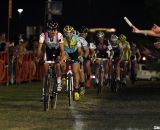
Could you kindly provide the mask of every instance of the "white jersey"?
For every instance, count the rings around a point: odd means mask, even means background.
[[[96,49],[96,47],[95,43],[90,43],[89,45],[89,49],[94,50]]]
[[[59,48],[59,44],[63,43],[63,35],[59,32],[57,32],[57,34],[50,36],[49,35],[47,32],[46,33],[42,33],[39,38],[39,43],[45,43],[50,49],[53,48],[57,48],[55,49]]]
[[[84,48],[88,48],[88,42],[84,39],[86,38],[80,37],[79,36],[79,40],[80,42],[82,47]]]

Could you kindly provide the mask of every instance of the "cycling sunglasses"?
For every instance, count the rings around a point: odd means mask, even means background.
[[[71,32],[66,32],[65,35],[68,36],[72,36],[74,34]]]

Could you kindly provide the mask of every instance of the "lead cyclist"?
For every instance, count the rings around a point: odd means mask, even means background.
[[[42,47],[43,49],[43,45],[45,46],[44,61],[53,61],[53,59],[56,63],[57,82],[58,83],[57,90],[57,91],[61,91],[62,87],[61,86],[61,74],[60,61],[61,57],[63,57],[65,53],[64,52],[64,46],[63,35],[59,32],[57,30],[59,26],[58,23],[51,20],[52,21],[48,21],[46,25],[47,27],[47,31],[41,34],[39,38],[38,53],[38,57],[43,54]],[[44,63],[44,65],[45,73],[44,78],[47,73],[48,73],[48,69],[49,65],[46,63]]]

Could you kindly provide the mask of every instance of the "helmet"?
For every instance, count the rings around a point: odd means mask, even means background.
[[[119,40],[122,42],[126,41],[127,39],[127,37],[123,34],[122,34],[119,36]]]
[[[118,36],[113,34],[112,34],[110,38],[111,41],[114,42],[118,40]]]
[[[64,33],[71,33],[69,32],[74,33],[74,28],[72,26],[68,25],[66,25],[63,30]]]
[[[99,38],[104,36],[104,32],[100,31],[97,33],[97,37],[99,37]]]
[[[81,26],[79,30],[79,33],[87,33],[88,32],[88,28],[85,26]]]
[[[58,28],[59,26],[57,22],[54,22],[51,20],[47,22],[47,29],[50,30],[54,30]]]

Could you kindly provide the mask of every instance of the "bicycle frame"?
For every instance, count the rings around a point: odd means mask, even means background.
[[[98,86],[98,94],[101,93],[101,90],[103,86],[104,82],[104,61],[107,61],[109,59],[105,58],[95,58],[100,61],[100,64],[98,70],[98,74],[99,82],[100,82]]]
[[[57,89],[56,76],[54,70],[56,69],[53,69],[53,65],[56,63],[53,61],[45,61],[45,63],[49,64],[48,73],[45,77],[44,92],[43,97],[44,95],[44,111],[49,110],[51,109],[49,108],[53,109],[53,102],[54,104],[54,109],[56,109],[57,97]]]
[[[73,78],[72,65],[73,61],[69,59],[66,61],[67,66],[67,70],[66,74],[67,74],[66,76],[67,78],[66,77],[67,81],[66,91],[68,92],[69,102],[69,106],[71,106],[71,102],[73,90],[74,90],[73,83]]]

